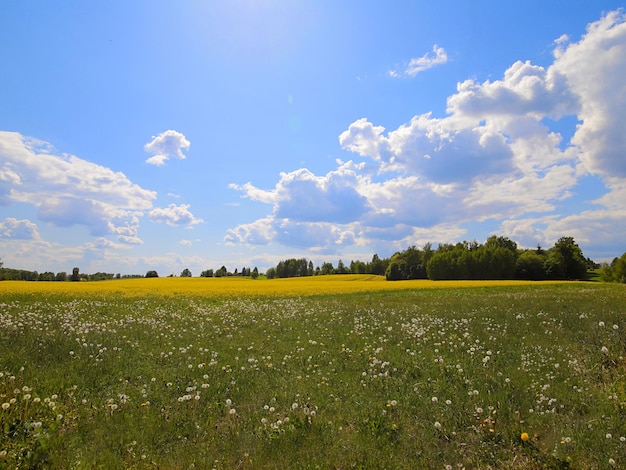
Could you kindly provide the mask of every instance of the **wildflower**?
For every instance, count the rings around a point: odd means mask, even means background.
[[[608,433],[607,433],[605,437],[607,438],[605,439],[610,439],[612,438],[612,434]]]
[[[229,410],[229,414],[232,415],[236,414],[236,410],[235,408],[232,408]]]
[[[611,457],[608,461],[609,465],[614,466],[616,465],[616,461],[612,458]]]
[[[440,422],[436,421],[434,424],[434,426],[437,430],[441,430],[442,428],[442,426]]]
[[[431,400],[433,403],[437,403],[438,401],[438,397],[434,396],[431,399]]]
[[[229,407],[232,405],[232,400],[230,399],[226,399],[225,401],[225,405]]]
[[[601,349],[602,353],[604,354],[608,354],[608,348],[604,346]]]
[[[521,432],[520,439],[524,442],[525,442],[529,440],[529,436],[528,433],[524,432],[522,434]]]
[[[1,405],[3,410],[7,410],[10,406],[10,403],[6,402]]]
[[[606,324],[602,321],[601,320],[598,324],[599,327],[604,327],[605,325]]]
[[[611,327],[615,330],[618,330],[619,328],[620,327],[616,324],[615,324]]]

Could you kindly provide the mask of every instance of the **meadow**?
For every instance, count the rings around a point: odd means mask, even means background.
[[[385,281],[373,276],[335,276],[278,280],[221,279],[140,279],[86,283],[0,282],[0,468],[133,468],[137,469],[238,468],[433,468],[437,469],[502,468],[622,468],[626,466],[626,290],[621,284],[579,283]]]

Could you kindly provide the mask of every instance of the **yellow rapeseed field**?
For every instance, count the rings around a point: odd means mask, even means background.
[[[150,295],[165,296],[189,295],[211,297],[272,296],[304,296],[330,294],[343,294],[363,292],[415,289],[503,286],[519,286],[539,283],[532,281],[432,281],[428,280],[388,281],[382,276],[365,275],[334,275],[266,280],[237,277],[205,278],[143,278],[88,282],[48,282],[4,281],[0,282],[0,294],[34,293],[85,294],[108,295],[121,295],[135,297]]]

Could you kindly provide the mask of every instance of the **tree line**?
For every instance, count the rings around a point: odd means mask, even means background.
[[[480,245],[477,241],[465,241],[454,244],[441,244],[435,250],[429,242],[421,249],[412,246],[385,259],[375,254],[370,262],[352,261],[348,267],[340,259],[336,268],[327,262],[315,268],[312,262],[304,258],[283,260],[274,268],[267,269],[267,278],[278,278],[351,273],[385,275],[387,280],[429,279],[434,280],[467,280],[512,279],[535,280],[559,279],[568,280],[587,278],[587,271],[598,267],[592,260],[585,258],[581,249],[571,237],[562,237],[549,249],[545,250],[539,246],[535,249],[519,249],[517,243],[506,237],[493,235]]]
[[[573,237],[560,237],[552,248],[519,249],[517,243],[506,237],[493,235],[480,245],[477,241],[465,241],[454,244],[440,244],[435,250],[429,242],[421,249],[412,246],[403,251],[397,252],[389,258],[381,258],[375,253],[370,262],[352,261],[347,266],[340,258],[336,268],[331,262],[325,262],[320,266],[314,266],[313,262],[304,258],[292,258],[280,261],[277,266],[267,269],[265,274],[268,279],[336,274],[363,274],[384,275],[389,281],[417,279],[448,280],[516,279],[527,280],[567,280],[586,279],[589,270],[596,269],[602,281],[626,283],[626,253],[609,263],[597,264],[585,256]],[[125,275],[100,272],[89,274],[82,273],[76,266],[70,274],[63,272],[42,272],[5,268],[0,259],[0,280],[53,281],[91,281],[128,278],[159,277],[157,271],[151,269],[144,275]],[[218,269],[208,269],[201,272],[199,277],[214,277],[243,276],[255,279],[262,275],[257,268],[244,267],[231,273],[224,265]],[[186,268],[180,273],[180,277],[192,277],[192,272]]]
[[[0,280],[44,281],[53,282],[78,281],[96,281],[114,279],[119,279],[133,277],[144,277],[140,275],[125,275],[101,272],[97,272],[92,274],[81,273],[78,267],[73,268],[72,273],[68,273],[63,271],[55,273],[50,271],[42,272],[8,268],[4,268],[1,260],[0,263]]]

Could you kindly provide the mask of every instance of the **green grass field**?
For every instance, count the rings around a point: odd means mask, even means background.
[[[206,468],[443,468],[624,468],[626,464],[626,293],[623,285],[579,283],[508,285],[479,284],[462,288],[450,283],[427,289],[376,290],[320,295],[275,294],[225,295],[183,292],[164,295],[151,291],[130,296],[114,290],[34,291],[9,286],[0,296],[0,468],[150,468],[169,469]]]

